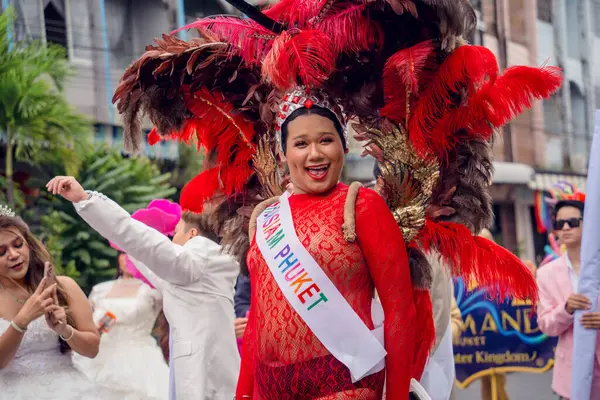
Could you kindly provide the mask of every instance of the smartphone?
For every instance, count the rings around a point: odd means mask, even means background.
[[[54,265],[50,262],[46,262],[45,264],[44,271],[44,276],[47,280],[46,283],[46,287],[48,287],[56,282],[56,274]]]

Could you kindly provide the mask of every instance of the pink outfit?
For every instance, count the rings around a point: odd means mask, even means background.
[[[573,290],[566,258],[563,256],[539,268],[537,275],[540,297],[538,308],[538,324],[542,332],[550,336],[559,336],[558,344],[556,349],[552,388],[557,394],[564,398],[570,398],[572,356],[573,348],[573,317],[565,309],[566,302]],[[592,392],[589,400],[600,400],[600,337],[596,344],[596,359]]]

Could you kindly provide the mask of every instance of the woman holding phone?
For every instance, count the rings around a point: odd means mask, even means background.
[[[42,243],[32,234],[27,225],[8,208],[0,206],[0,384],[2,398],[21,399],[25,398],[46,399],[80,399],[103,398],[92,385],[73,365],[70,352],[75,352],[89,358],[95,357],[99,347],[99,336],[92,319],[92,315],[85,295],[77,283],[70,278],[62,276],[55,277],[50,255]]]

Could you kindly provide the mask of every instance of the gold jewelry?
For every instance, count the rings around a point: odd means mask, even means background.
[[[14,330],[15,330],[20,333],[23,334],[27,331],[27,328],[22,328],[17,325],[14,321],[10,321],[10,326],[12,326]]]
[[[61,335],[59,335],[60,339],[66,342],[70,341],[73,337],[75,332],[75,330],[72,326],[68,325],[71,329],[71,335],[67,338],[65,338]]]
[[[20,299],[15,296],[9,291],[1,284],[0,283],[0,288],[3,290],[18,303],[24,305],[27,301],[30,298],[24,299],[26,300]]]

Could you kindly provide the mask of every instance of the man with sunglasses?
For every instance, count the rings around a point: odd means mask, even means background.
[[[584,203],[576,200],[562,200],[557,203],[553,213],[553,226],[554,232],[558,237],[559,243],[566,245],[566,252],[563,256],[539,269],[537,275],[540,297],[538,308],[538,324],[542,332],[550,336],[558,336],[558,344],[556,349],[552,388],[562,399],[568,399],[570,395],[573,343],[573,315],[576,310],[588,310],[592,307],[590,300],[586,297],[577,293],[579,280],[581,243],[582,237]],[[596,355],[592,393],[589,400],[600,400],[600,347],[597,342],[595,351]],[[600,329],[600,312],[589,312],[584,314],[581,320],[583,326],[587,329]]]

